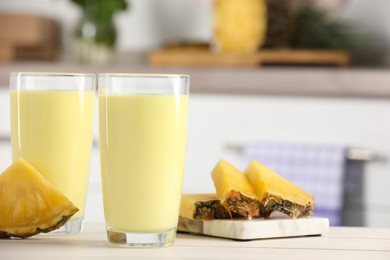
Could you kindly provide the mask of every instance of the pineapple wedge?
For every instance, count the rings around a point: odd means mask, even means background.
[[[256,194],[257,198],[262,204],[260,210],[261,216],[267,218],[274,211],[279,211],[284,213],[293,218],[297,218],[310,215],[311,212],[314,206],[313,196],[295,185],[272,170],[263,165],[254,159],[246,169],[244,173],[253,187]]]
[[[218,198],[223,206],[227,209],[230,214],[236,213],[248,219],[259,217],[259,210],[260,204],[252,187],[245,175],[236,168],[224,160],[220,160],[211,173]]]
[[[180,216],[181,217],[194,220],[200,220],[223,219],[228,219],[232,217],[235,218],[239,217],[239,215],[234,213],[230,214],[226,208],[221,204],[216,194],[183,194],[181,199]]]
[[[78,211],[77,207],[51,185],[39,172],[23,159],[19,158],[8,168],[0,175],[0,238],[8,238],[12,236],[24,238],[32,236],[42,232],[48,232],[57,229],[66,223],[68,219]]]

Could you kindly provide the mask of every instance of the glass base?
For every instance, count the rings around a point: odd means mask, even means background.
[[[118,247],[140,247],[138,248],[147,247],[164,247],[173,245],[176,237],[176,228],[173,228],[167,231],[162,232],[150,233],[140,233],[124,232],[115,230],[111,228],[106,228],[108,244],[111,246]]]
[[[55,235],[70,235],[80,233],[82,229],[83,219],[84,218],[80,218],[75,220],[70,220],[64,225],[60,228],[44,234]]]

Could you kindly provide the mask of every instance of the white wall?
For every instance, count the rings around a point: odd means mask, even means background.
[[[340,16],[356,25],[360,29],[365,32],[369,32],[381,35],[390,43],[390,1],[386,0],[348,0]]]

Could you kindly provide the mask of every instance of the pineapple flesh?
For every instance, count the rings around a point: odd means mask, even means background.
[[[239,170],[224,160],[220,160],[211,173],[218,198],[223,206],[227,209],[230,215],[234,213],[238,214],[243,217],[249,219],[259,217],[259,210],[260,204],[257,198],[254,190],[245,175]]]
[[[308,216],[312,212],[314,205],[313,196],[295,185],[272,170],[255,160],[249,164],[244,174],[252,185],[257,198],[261,203],[260,212],[261,216],[267,218],[274,211],[279,211],[284,213],[293,218],[298,218]]]
[[[57,229],[63,225],[78,211],[77,207],[58,191],[34,168],[29,163],[20,157],[8,168],[0,175],[0,238],[19,237],[24,238],[32,236],[42,232],[48,232]]]

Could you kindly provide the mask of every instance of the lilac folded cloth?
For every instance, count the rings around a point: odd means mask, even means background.
[[[254,142],[244,146],[245,163],[248,164],[254,159],[260,162],[278,173],[301,188],[314,195],[314,215],[316,216],[329,218],[330,225],[335,226],[341,225],[343,205],[344,185],[344,179],[346,163],[346,146],[338,145],[323,145],[296,143],[272,142]]]

